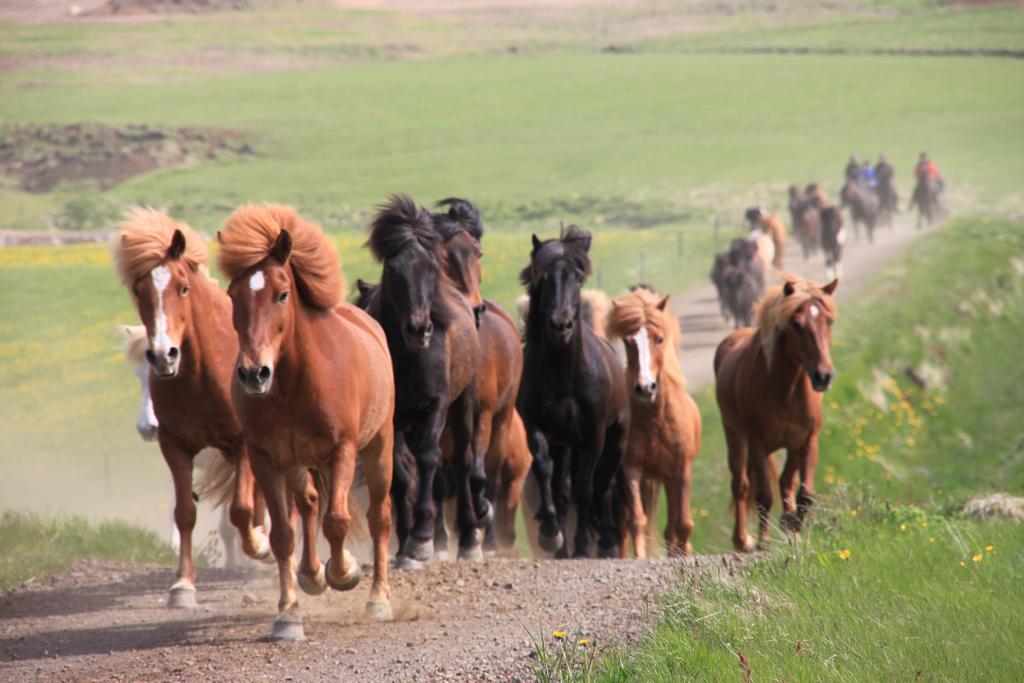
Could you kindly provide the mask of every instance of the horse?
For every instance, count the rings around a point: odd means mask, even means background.
[[[592,235],[576,226],[569,226],[559,237],[542,241],[533,234],[530,262],[520,273],[520,281],[526,286],[530,302],[526,325],[523,379],[517,405],[524,422],[542,502],[535,518],[540,522],[538,542],[542,549],[567,557],[565,520],[570,507],[563,487],[571,481],[572,505],[576,512],[575,555],[582,558],[589,554],[590,530],[598,531],[598,556],[618,557],[621,540],[620,513],[630,494],[622,485],[621,465],[628,437],[630,413],[625,379],[613,346],[583,322],[580,290],[591,269],[589,254]]]
[[[784,512],[782,519],[784,528],[798,533],[815,496],[814,477],[819,455],[819,435],[822,425],[822,393],[831,386],[835,373],[830,354],[831,328],[837,310],[833,298],[838,279],[822,286],[788,274],[783,285],[772,287],[757,306],[757,326],[734,331],[719,344],[714,359],[717,399],[727,443],[735,524],[732,539],[737,552],[750,552],[755,543],[745,530],[747,506],[755,501],[759,515],[759,547],[767,543],[769,513],[772,505],[771,480],[774,474],[774,451],[786,447],[788,455],[779,483]],[[797,473],[801,480],[795,500],[793,494]]]
[[[515,541],[515,518],[523,485],[532,461],[526,441],[525,429],[515,407],[523,366],[523,353],[516,324],[509,314],[496,303],[481,296],[480,287],[482,278],[480,264],[483,229],[478,210],[470,201],[458,198],[446,198],[437,205],[448,208],[446,212],[432,214],[432,223],[443,241],[445,272],[474,310],[480,346],[475,385],[474,458],[484,457],[488,497],[498,507],[494,522],[488,526],[484,543],[487,548],[511,554]],[[443,513],[439,510],[435,532],[435,553],[447,553],[448,542]],[[467,549],[460,547],[460,559],[478,559],[479,547]]]
[[[777,215],[766,212],[762,207],[756,207],[747,210],[745,216],[753,233],[758,232],[770,238],[771,244],[771,249],[764,248],[766,264],[766,269],[772,267],[780,270],[783,266],[783,261],[786,244],[786,235],[785,228],[781,220]],[[757,241],[761,241],[760,236]]]
[[[937,221],[943,212],[941,197],[943,191],[941,181],[937,178],[932,178],[926,172],[918,175],[916,185],[907,208],[908,212],[916,205],[918,212],[916,227],[919,231],[924,221],[929,227]]]
[[[864,223],[869,243],[873,241],[873,234],[878,220],[880,209],[880,203],[878,194],[861,182],[848,182],[841,188],[841,208],[849,207],[855,234],[859,236],[859,224]]]
[[[796,185],[791,185],[789,189],[789,201],[788,205],[794,232],[800,245],[805,260],[819,248],[820,234],[820,222],[818,200],[817,196],[808,192],[802,193]]]
[[[891,229],[893,225],[893,216],[899,212],[899,195],[895,183],[893,166],[883,159],[876,166],[875,171],[880,207],[879,211],[880,217]]]
[[[202,473],[194,488],[194,499],[204,500],[209,496],[214,496],[215,507],[219,507],[221,511],[218,530],[225,552],[225,568],[239,567],[238,554],[240,547],[238,536],[231,523],[228,506],[216,497],[225,475],[230,476],[232,471],[229,464],[227,470],[223,465],[227,462],[211,449],[205,449],[198,454],[194,462]],[[144,325],[121,325],[120,329],[125,337],[123,351],[125,359],[132,367],[140,383],[141,404],[135,428],[144,442],[156,441],[159,423],[154,410],[149,390],[149,365],[144,355],[150,346]],[[261,494],[256,500],[254,519],[260,521],[253,526],[263,526],[265,513]],[[171,547],[180,552],[181,538],[171,513]]]
[[[837,277],[842,277],[843,269],[842,258],[843,246],[845,242],[846,234],[842,212],[834,206],[828,206],[821,209],[821,241],[825,257],[825,277],[827,281]]]
[[[759,257],[759,244],[749,239],[736,238],[731,242],[729,250],[716,255],[711,277],[717,289],[720,307],[723,317],[728,322],[731,317],[737,328],[749,324],[754,304],[763,291],[766,270],[763,259]]]
[[[429,212],[418,208],[408,195],[392,195],[372,219],[367,245],[383,268],[380,286],[365,296],[366,311],[379,322],[387,338],[398,398],[395,409],[394,480],[392,494],[396,507],[396,527],[399,543],[397,566],[414,570],[433,557],[435,528],[434,484],[440,461],[442,433],[447,425],[452,435],[452,461],[456,479],[460,554],[474,555],[480,542],[475,530],[488,527],[495,512],[486,497],[486,474],[483,461],[474,451],[475,377],[479,363],[480,344],[473,310],[449,277],[445,253]]]
[[[137,208],[127,213],[114,240],[113,256],[121,282],[129,290],[146,331],[147,348],[142,352],[149,366],[148,385],[156,426],[156,438],[173,479],[175,495],[174,517],[181,541],[175,583],[170,587],[168,605],[174,608],[196,607],[195,571],[192,553],[192,534],[196,520],[196,506],[193,496],[193,460],[204,447],[218,449],[232,474],[215,477],[221,483],[210,494],[221,499],[233,494],[230,510],[231,521],[239,531],[244,553],[256,559],[266,559],[270,553],[269,540],[257,521],[262,504],[255,484],[240,425],[229,394],[238,344],[230,330],[231,306],[227,296],[206,272],[207,249],[203,239],[188,226],[157,210]]]
[[[344,544],[347,533],[362,520],[350,511],[350,493],[358,456],[370,499],[368,517],[373,546],[373,580],[365,614],[372,620],[392,619],[386,557],[391,524],[390,498],[395,394],[387,342],[379,325],[366,313],[342,300],[344,283],[335,247],[317,225],[307,222],[293,208],[277,205],[246,205],[234,210],[218,233],[220,269],[231,280],[227,290],[233,307],[232,323],[239,340],[231,395],[241,422],[255,474],[266,496],[271,522],[270,542],[278,566],[280,599],[271,639],[304,640],[295,582],[308,594],[320,594],[328,587],[349,591],[359,584],[363,570]],[[295,533],[292,524],[296,506],[303,520],[303,554],[294,574]],[[316,542],[321,504],[324,535],[330,546],[330,559],[321,565]]]
[[[627,526],[632,536],[637,559],[646,558],[646,531],[650,510],[645,510],[642,486],[645,481],[658,482],[666,488],[668,503],[668,520],[664,533],[667,552],[673,556],[693,554],[689,539],[694,527],[691,513],[692,463],[700,448],[701,420],[699,409],[688,392],[677,354],[681,340],[678,320],[667,308],[669,296],[661,297],[644,288],[614,298],[608,324],[608,337],[622,339],[626,350],[626,384],[634,389],[630,394],[631,424],[623,468],[631,493],[632,506],[626,510]]]

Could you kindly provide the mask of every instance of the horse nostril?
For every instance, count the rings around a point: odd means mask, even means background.
[[[564,325],[564,329],[566,330],[570,330],[572,329],[574,325],[574,321],[570,318]]]
[[[259,369],[257,377],[261,382],[265,382],[269,380],[271,376],[271,369],[267,366],[264,365]]]
[[[237,366],[237,375],[239,380],[244,383],[246,380],[246,372],[241,366]]]
[[[423,327],[423,334],[426,335],[432,334],[433,326],[432,322],[428,320]]]
[[[657,388],[657,382],[651,382],[649,386],[649,390],[652,394],[656,392]]]
[[[180,352],[179,351],[178,347],[171,347],[167,353],[169,359],[173,361],[178,358]]]
[[[147,349],[145,353],[145,357],[147,361],[151,364],[155,365],[157,361],[156,356],[152,350]]]

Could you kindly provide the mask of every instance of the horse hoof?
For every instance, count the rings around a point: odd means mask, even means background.
[[[365,610],[365,618],[371,621],[378,622],[383,622],[392,621],[394,617],[391,605],[389,601],[379,601],[371,600],[367,602]]]
[[[542,550],[547,552],[554,553],[561,549],[564,544],[564,537],[561,531],[559,531],[553,536],[544,535],[543,531],[538,534],[538,543]]]
[[[171,588],[169,592],[168,607],[175,609],[195,609],[197,606],[195,587],[188,583],[175,583]]]
[[[598,547],[598,558],[604,559],[615,558],[620,558],[620,552],[618,544],[613,546],[605,547]]]
[[[479,544],[469,547],[459,547],[458,558],[459,562],[482,562],[484,559],[484,555],[481,546]]]
[[[486,508],[485,512],[477,518],[476,528],[481,529],[486,529],[494,520],[495,515],[493,506],[490,502],[485,500]]]
[[[418,571],[423,569],[424,565],[422,562],[408,557],[404,555],[400,555],[395,558],[394,565],[394,569],[398,571]]]
[[[304,633],[301,616],[288,612],[280,614],[275,620],[273,625],[271,634],[268,639],[272,641],[284,641],[297,642],[306,640]]]
[[[432,558],[434,548],[432,539],[420,541],[412,537],[408,537],[402,554],[412,559],[422,562],[427,562]]]
[[[433,556],[433,561],[437,562],[446,563],[450,561],[449,553],[447,548],[435,548]]]
[[[310,576],[300,571],[297,574],[297,581],[303,592],[309,595],[319,595],[325,592],[327,586],[325,566],[322,564],[318,566],[316,574]]]
[[[264,532],[254,530],[253,535],[256,540],[255,545],[255,549],[252,553],[248,553],[251,558],[268,564],[275,562],[269,538]]]
[[[748,553],[752,552],[755,546],[754,538],[748,534],[742,542],[738,542],[734,540],[734,547],[737,552],[742,553]]]
[[[353,589],[360,583],[362,576],[362,569],[359,563],[355,559],[347,550],[343,550],[344,557],[350,568],[347,574],[339,580],[334,580],[331,575],[329,563],[325,576],[327,584],[332,588],[339,591],[348,591]]]

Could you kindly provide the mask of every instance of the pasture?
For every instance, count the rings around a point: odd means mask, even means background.
[[[10,144],[18,126],[81,123],[231,131],[253,153],[171,164],[103,189],[87,179],[62,183],[46,193],[26,192],[12,175],[0,176],[0,230],[50,231],[74,216],[80,225],[108,230],[124,208],[137,204],[163,207],[211,237],[236,205],[257,201],[287,202],[322,224],[339,251],[347,280],[379,280],[380,270],[363,245],[373,207],[398,190],[425,204],[454,194],[475,200],[484,216],[483,293],[512,311],[533,233],[550,238],[564,221],[594,232],[592,285],[614,294],[639,281],[671,294],[705,283],[712,254],[741,232],[743,209],[759,203],[786,216],[786,186],[817,179],[836,198],[846,156],[889,154],[904,204],[911,189],[911,162],[926,148],[945,174],[955,220],[917,241],[888,268],[858,280],[856,293],[840,301],[833,354],[839,377],[827,395],[817,489],[825,497],[798,543],[776,530],[770,551],[753,564],[719,563],[731,548],[725,447],[712,387],[691,386],[705,423],[703,443],[694,465],[694,543],[698,566],[657,600],[657,618],[607,623],[642,605],[638,585],[591,615],[597,589],[573,578],[578,595],[559,609],[556,583],[545,587],[537,607],[518,614],[503,598],[494,637],[509,644],[492,673],[614,680],[904,678],[1012,680],[1020,669],[1020,526],[1009,522],[979,523],[960,514],[966,499],[990,491],[1024,491],[1020,423],[1024,273],[1020,222],[1024,205],[1024,66],[1003,54],[1024,51],[1024,11],[1009,5],[962,9],[922,3],[844,1],[820,7],[787,2],[719,11],[702,3],[494,7],[391,11],[312,3],[254,3],[244,12],[24,23],[0,14],[0,142]],[[0,521],[0,588],[63,573],[77,558],[169,564],[170,480],[157,448],[137,437],[138,384],[121,357],[119,325],[139,317],[115,276],[108,244],[0,247],[0,510],[26,511]],[[197,627],[206,638],[225,627],[239,643],[258,638],[271,608],[269,575],[200,573],[225,584],[210,600],[227,614]],[[396,639],[450,639],[439,620],[464,618],[436,606],[425,579],[393,576],[400,613]],[[411,675],[413,662],[375,661],[359,624],[338,623],[321,607],[309,631],[365,675]],[[95,641],[77,653],[32,625],[29,598],[16,603],[22,629],[98,676],[112,673],[95,655],[115,648],[99,611],[81,623]],[[491,562],[467,580],[517,596],[529,589],[531,567]],[[601,582],[672,582],[658,562],[592,565]],[[117,568],[137,590],[137,624],[163,619],[150,606],[159,569]],[[446,646],[419,673],[434,676],[450,654],[454,673],[489,650],[476,640],[466,655]],[[178,627],[157,627],[148,654],[168,657],[186,633]],[[475,605],[463,628],[489,623],[472,589],[453,589],[452,606]],[[236,591],[249,591],[254,575],[262,582],[251,611],[238,612]],[[252,654],[240,644],[223,651],[215,663],[229,679],[233,658]],[[203,565],[217,561],[213,530],[197,539]],[[134,676],[181,676],[154,659]],[[429,580],[465,581],[458,567],[433,569]],[[35,652],[0,639],[0,651],[33,661]],[[562,569],[544,564],[535,576],[557,583]],[[353,638],[362,644],[357,660],[344,649]]]

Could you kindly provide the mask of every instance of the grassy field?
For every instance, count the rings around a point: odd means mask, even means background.
[[[1019,523],[969,521],[960,512],[969,496],[1000,490],[1020,494],[1024,488],[1024,433],[1018,410],[1024,397],[1020,337],[1024,329],[1024,236],[1020,224],[961,221],[922,241],[859,299],[841,307],[835,330],[838,381],[829,393],[818,485],[825,498],[799,543],[790,544],[780,530],[767,557],[739,574],[707,572],[689,580],[666,598],[664,620],[639,651],[612,654],[605,662],[608,680],[737,680],[747,667],[755,680],[850,680],[1016,680],[1024,661],[1016,645],[1024,635],[1018,613],[1024,594],[1019,580],[1024,542]],[[701,400],[706,436],[695,474],[695,505],[712,507],[711,519],[698,519],[696,547],[727,549],[729,530],[720,504],[729,495],[719,416],[708,391]],[[907,367],[929,382],[925,388],[908,378]]]

